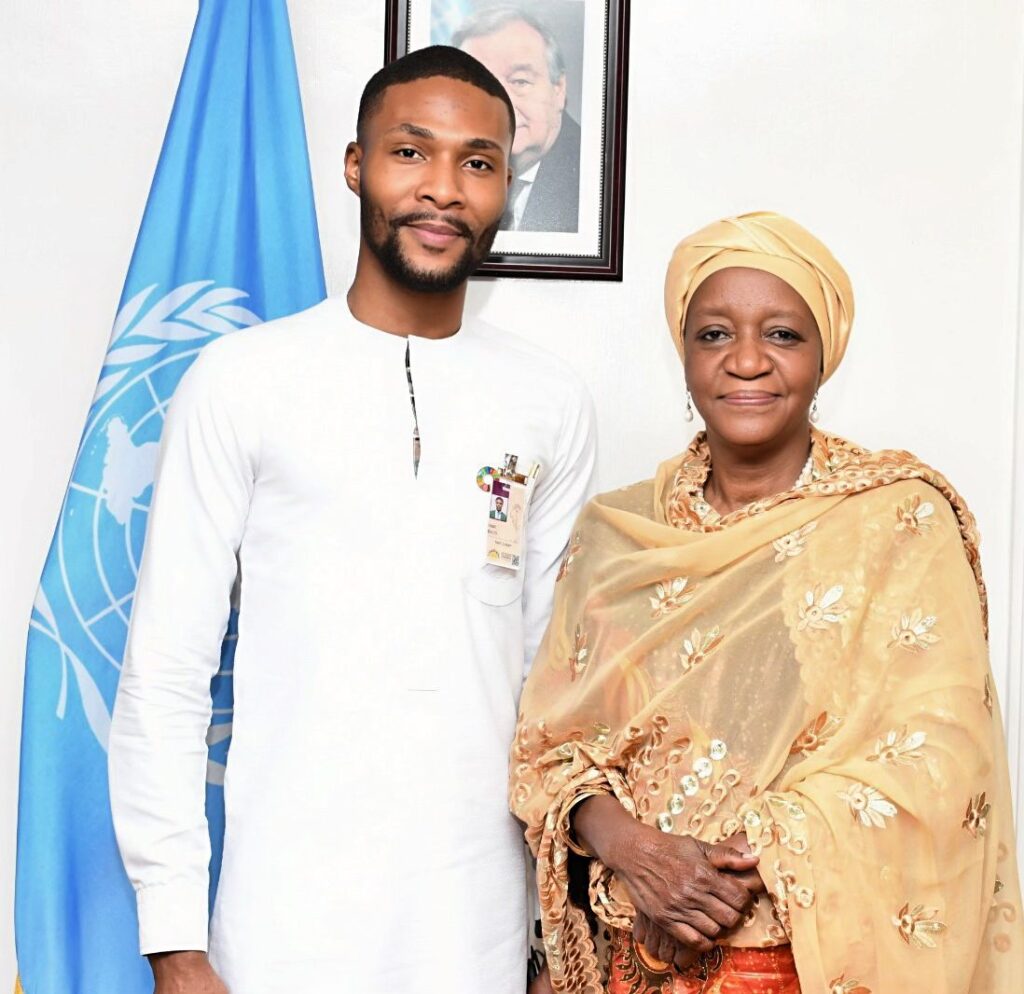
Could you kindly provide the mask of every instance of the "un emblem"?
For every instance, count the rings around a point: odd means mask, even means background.
[[[154,284],[132,297],[119,311],[33,612],[30,639],[42,637],[52,644],[62,669],[55,715],[65,718],[70,695],[79,700],[89,727],[104,751],[107,747],[111,708],[121,666],[142,551],[159,441],[167,408],[179,380],[200,351],[210,340],[262,321],[241,303],[248,295],[241,290],[215,286],[211,280],[183,285],[160,297]],[[213,683],[214,719],[209,734],[208,782],[222,784],[231,725],[231,671],[237,626],[233,611],[218,674]],[[69,681],[73,680],[78,694],[69,695]]]

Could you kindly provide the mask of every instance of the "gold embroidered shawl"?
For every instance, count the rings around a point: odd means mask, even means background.
[[[963,501],[940,475],[902,451],[868,452],[833,436],[813,433],[814,482],[712,521],[695,513],[692,497],[707,475],[708,457],[703,435],[651,480],[596,498],[582,512],[560,572],[552,621],[526,686],[512,758],[510,801],[536,857],[545,941],[555,990],[591,994],[603,991],[600,963],[585,915],[568,899],[569,811],[582,797],[608,791],[645,824],[714,842],[745,830],[770,894],[726,942],[744,946],[791,943],[806,994],[1018,991],[1024,989],[1024,943],[1003,732],[990,675],[975,524]],[[603,927],[631,928],[633,908],[612,874],[595,859],[590,865],[590,904]]]

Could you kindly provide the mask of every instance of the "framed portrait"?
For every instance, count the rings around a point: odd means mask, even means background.
[[[617,280],[622,278],[629,0],[387,0],[385,62],[432,44],[447,44],[464,49],[487,66],[507,89],[517,115],[511,162],[513,177],[506,210],[490,256],[477,272],[483,275]]]

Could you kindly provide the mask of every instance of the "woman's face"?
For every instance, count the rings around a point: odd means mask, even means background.
[[[713,274],[699,286],[688,308],[684,328],[684,363],[687,385],[710,434],[736,446],[762,446],[806,431],[809,409],[821,378],[822,346],[816,322],[804,299],[782,279],[763,271],[745,268],[726,268]]]

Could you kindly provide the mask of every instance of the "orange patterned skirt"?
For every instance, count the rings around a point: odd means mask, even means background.
[[[624,932],[616,932],[613,937],[608,989],[608,994],[800,994],[800,986],[791,947],[787,945],[769,948],[747,948],[717,947],[713,952],[701,957],[686,973],[680,973],[670,965],[652,959],[644,949],[635,947],[631,936]]]

